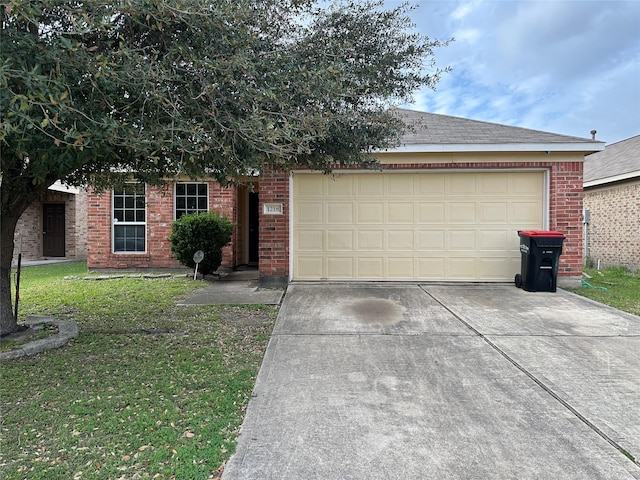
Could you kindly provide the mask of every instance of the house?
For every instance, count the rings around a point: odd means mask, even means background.
[[[19,219],[14,237],[14,265],[17,261],[18,254],[22,252],[22,261],[58,258],[86,260],[86,193],[74,187],[69,187],[57,182],[48,189],[45,196],[31,204]]]
[[[640,269],[640,134],[622,141],[609,145],[602,151],[589,155],[585,158],[584,173],[585,244],[585,260],[604,266],[625,266],[632,269]]]
[[[603,150],[603,143],[592,140],[436,114],[398,110],[404,121],[412,126],[399,147],[376,154],[383,168],[379,171],[354,169],[337,170],[329,176],[313,171],[278,172],[267,169],[245,186],[223,188],[212,182],[197,183],[181,178],[163,189],[142,186],[100,195],[89,194],[88,268],[145,268],[176,267],[167,238],[173,221],[182,211],[219,210],[237,224],[231,244],[225,249],[223,267],[230,268],[257,262],[263,286],[315,280],[510,282],[520,270],[519,229],[552,229],[567,234],[560,262],[558,285],[579,285],[582,269],[582,178],[584,155]]]

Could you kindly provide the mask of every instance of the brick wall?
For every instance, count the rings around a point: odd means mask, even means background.
[[[590,211],[590,222],[587,228],[587,241],[586,256],[596,264],[599,260],[602,266],[625,266],[632,269],[640,269],[640,179],[629,182],[585,189],[584,194],[584,208]]]
[[[560,231],[566,235],[559,263],[558,276],[567,279],[563,282],[559,277],[559,284],[574,285],[581,278],[583,261],[582,222],[582,203],[583,161],[570,161],[560,162],[536,161],[492,162],[482,161],[481,162],[447,163],[411,163],[385,164],[384,168],[390,170],[470,169],[479,170],[502,169],[546,169],[549,173],[550,188],[549,209],[549,229]],[[261,177],[260,192],[261,223],[260,228],[260,276],[289,276],[289,223],[289,173],[281,173],[265,172]],[[262,204],[271,202],[284,204],[283,216],[262,216]]]
[[[563,246],[563,252],[560,258],[558,276],[581,277],[583,262],[583,226],[582,222],[583,198],[583,162],[565,162],[551,165],[550,186],[550,211],[549,228],[564,233],[566,237]]]
[[[42,201],[36,201],[29,206],[19,219],[14,236],[14,256],[13,263],[16,264],[18,253],[22,247],[22,260],[34,260],[42,257],[42,226],[43,220],[42,205]]]
[[[173,255],[170,249],[169,237],[174,216],[173,183],[163,187],[146,186],[146,233],[147,251],[143,253],[112,253],[112,243],[111,192],[96,193],[90,190],[87,195],[87,215],[88,219],[87,244],[87,259],[88,267],[94,269],[138,269],[161,268],[184,268]],[[235,208],[235,188],[224,188],[215,182],[209,182],[209,210],[218,211],[235,223],[236,219]],[[222,267],[229,269],[235,266],[234,237],[230,245],[223,249]]]
[[[263,285],[287,283],[289,274],[289,234],[290,230],[289,221],[290,175],[286,172],[277,172],[266,168],[261,174],[259,186],[259,268],[260,280]],[[264,207],[265,203],[282,204],[282,215],[264,214]]]
[[[75,234],[73,235],[75,239],[75,258],[79,260],[86,260],[87,256],[87,194],[86,190],[81,190],[75,197]]]

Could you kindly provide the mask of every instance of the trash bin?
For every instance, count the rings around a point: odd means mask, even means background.
[[[515,285],[519,288],[532,292],[542,291],[555,292],[556,288],[559,259],[562,252],[562,245],[566,235],[555,231],[531,230],[529,231],[517,231],[520,238],[521,264],[521,272],[515,276]]]

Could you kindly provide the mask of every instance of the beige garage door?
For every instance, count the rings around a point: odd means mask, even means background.
[[[520,269],[518,229],[542,229],[544,205],[544,174],[540,172],[511,172],[435,173],[345,173],[336,178],[319,174],[295,173],[293,182],[293,280],[391,280],[510,281]]]

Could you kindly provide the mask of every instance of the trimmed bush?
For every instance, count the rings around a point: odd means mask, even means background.
[[[204,258],[199,265],[199,271],[203,276],[215,272],[222,263],[222,248],[230,242],[232,233],[233,225],[228,219],[217,212],[205,212],[207,213],[184,215],[172,223],[172,232],[169,238],[171,249],[179,262],[188,267],[195,268],[195,263],[192,258],[198,250],[204,251]]]

